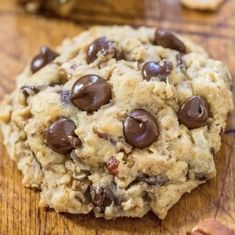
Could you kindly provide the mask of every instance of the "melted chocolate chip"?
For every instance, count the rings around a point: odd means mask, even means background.
[[[49,48],[45,46],[43,46],[42,48],[41,46],[40,54],[36,55],[33,59],[31,63],[31,71],[34,73],[38,71],[43,67],[48,64],[55,59],[58,55],[57,53],[53,51]]]
[[[107,170],[108,168],[109,173],[115,176],[117,176],[119,172],[118,169],[119,164],[119,160],[117,160],[113,155],[111,158],[107,160],[106,164]]]
[[[168,177],[165,175],[149,176],[143,173],[138,173],[137,177],[135,181],[138,182],[144,182],[148,184],[149,185],[156,185],[161,186],[165,184],[169,181]]]
[[[92,112],[97,110],[103,105],[108,103],[111,98],[111,87],[107,81],[100,77],[96,75],[87,75],[78,79],[75,83],[72,88],[71,95],[70,99],[73,104],[80,109],[88,112]]]
[[[118,48],[117,49],[114,42],[109,40],[105,37],[100,37],[90,44],[87,51],[87,63],[89,64],[94,62],[97,58],[99,53],[101,53],[105,56],[109,55],[117,60],[122,58],[122,52],[120,52]]]
[[[106,187],[97,187],[91,186],[90,189],[90,195],[91,201],[94,206],[99,208],[100,210],[100,212],[104,212],[105,208],[105,207],[110,206],[115,199],[114,195],[112,191],[109,187],[105,186]]]
[[[166,77],[170,74],[173,69],[173,65],[172,62],[168,61],[163,61],[163,63],[159,62],[149,61],[151,62],[147,62],[143,65],[142,72],[143,78],[148,81],[152,78],[158,77],[160,80],[161,81],[166,81]]]
[[[189,99],[180,107],[180,112],[179,110],[178,116],[180,123],[185,125],[186,126],[190,129],[198,128],[203,126],[206,125],[209,115],[209,108],[208,104],[202,97],[198,96],[194,96]]]
[[[123,126],[124,135],[127,142],[134,147],[140,148],[141,149],[147,147],[153,143],[157,138],[159,134],[158,126],[153,116],[145,110],[139,109],[140,110],[135,110],[128,114],[128,115],[124,121]]]
[[[182,53],[186,53],[186,47],[184,44],[175,34],[168,30],[156,30],[155,33],[154,43],[163,47],[173,49],[178,51]]]
[[[73,121],[67,118],[62,117],[57,121],[50,125],[46,132],[46,144],[54,151],[61,154],[65,154],[70,152],[73,149],[81,145],[81,141],[78,136],[76,136],[74,132],[76,128],[76,127]]]
[[[20,89],[26,98],[27,96],[28,98],[28,96],[36,94],[41,90],[42,86],[22,86]]]

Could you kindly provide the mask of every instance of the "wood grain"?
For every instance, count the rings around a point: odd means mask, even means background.
[[[16,75],[23,69],[25,64],[38,50],[41,45],[46,44],[53,46],[58,45],[63,38],[73,36],[78,34],[91,24],[113,23],[139,25],[141,24],[171,29],[190,37],[205,47],[213,57],[224,61],[229,67],[234,77],[235,73],[235,0],[228,0],[217,13],[200,13],[181,8],[177,0],[116,0],[112,1],[104,0],[97,1],[81,0],[80,8],[76,12],[76,23],[62,19],[48,18],[25,14],[20,9],[16,7],[13,0],[0,0],[0,9],[0,100],[7,93],[13,90]],[[160,221],[151,213],[141,219],[119,219],[111,221],[106,221],[102,219],[96,219],[91,215],[81,216],[56,213],[52,210],[38,209],[39,193],[25,188],[21,185],[21,176],[14,163],[10,161],[2,145],[0,145],[1,156],[0,161],[0,235],[45,235],[68,235],[72,234],[91,235],[135,235],[139,234],[144,235],[154,234],[165,235],[183,235],[202,219],[208,217],[215,217],[235,230],[235,152],[233,135],[224,135],[222,147],[216,158],[218,173],[216,178],[195,190],[189,195],[185,195],[179,203],[173,207],[164,221]],[[234,111],[229,117],[228,129],[235,129]]]

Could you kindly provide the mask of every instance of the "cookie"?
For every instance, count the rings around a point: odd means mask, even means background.
[[[41,11],[47,11],[63,16],[69,15],[72,11],[76,8],[77,0],[61,0],[63,1],[57,0],[15,0],[22,6],[23,6],[26,11],[31,13],[35,13]]]
[[[210,10],[212,11],[217,10],[224,1],[225,0],[181,0],[181,3],[186,7],[191,8],[189,9],[204,10]]]
[[[56,51],[47,47],[42,47],[38,54],[34,57],[22,74],[18,77],[16,90],[4,99],[0,112],[1,128],[4,138],[4,143],[9,154],[23,174],[23,185],[41,190],[40,205],[54,208],[57,212],[82,213],[94,212],[95,216],[108,219],[122,216],[131,217],[141,217],[151,210],[160,218],[164,219],[168,211],[183,195],[216,175],[214,155],[221,147],[221,136],[225,127],[228,112],[233,109],[232,94],[230,90],[231,77],[226,67],[222,62],[211,59],[203,49],[188,39],[169,31],[143,27],[136,29],[126,26],[112,26],[108,27],[93,27],[75,38],[65,40]]]
[[[188,232],[187,235],[235,235],[235,232],[233,231],[229,228],[219,222],[214,219],[206,219],[202,221],[191,231],[193,232]]]

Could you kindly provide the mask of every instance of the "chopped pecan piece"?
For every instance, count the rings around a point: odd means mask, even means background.
[[[108,169],[109,173],[115,176],[117,176],[119,172],[118,169],[119,162],[113,155],[106,163],[106,168]]]

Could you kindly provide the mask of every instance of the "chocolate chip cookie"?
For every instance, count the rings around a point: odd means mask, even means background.
[[[188,232],[187,235],[235,235],[235,232],[218,221],[214,220],[216,219],[209,218],[199,222],[199,224],[191,231],[193,232]]]
[[[16,2],[20,4],[26,11],[32,13],[36,13],[40,11],[46,11],[63,16],[65,16],[69,14],[75,9],[77,4],[78,4],[77,0],[16,0]]]
[[[226,67],[222,62],[211,59],[203,49],[186,38],[169,31],[143,27],[136,29],[126,26],[115,26],[111,27],[94,27],[75,38],[65,40],[57,50],[43,46],[18,78],[16,90],[4,99],[0,109],[0,119],[5,145],[9,154],[23,174],[23,185],[41,190],[40,205],[54,208],[57,212],[82,213],[94,212],[95,216],[108,219],[122,216],[131,217],[141,217],[151,210],[160,218],[164,219],[168,211],[183,195],[215,176],[216,172],[214,158],[221,145],[221,135],[225,127],[227,115],[233,108],[231,88],[231,77]]]
[[[198,10],[209,11],[207,10],[213,11],[217,10],[224,1],[225,0],[181,0],[181,2],[184,6],[189,8],[192,9]]]

